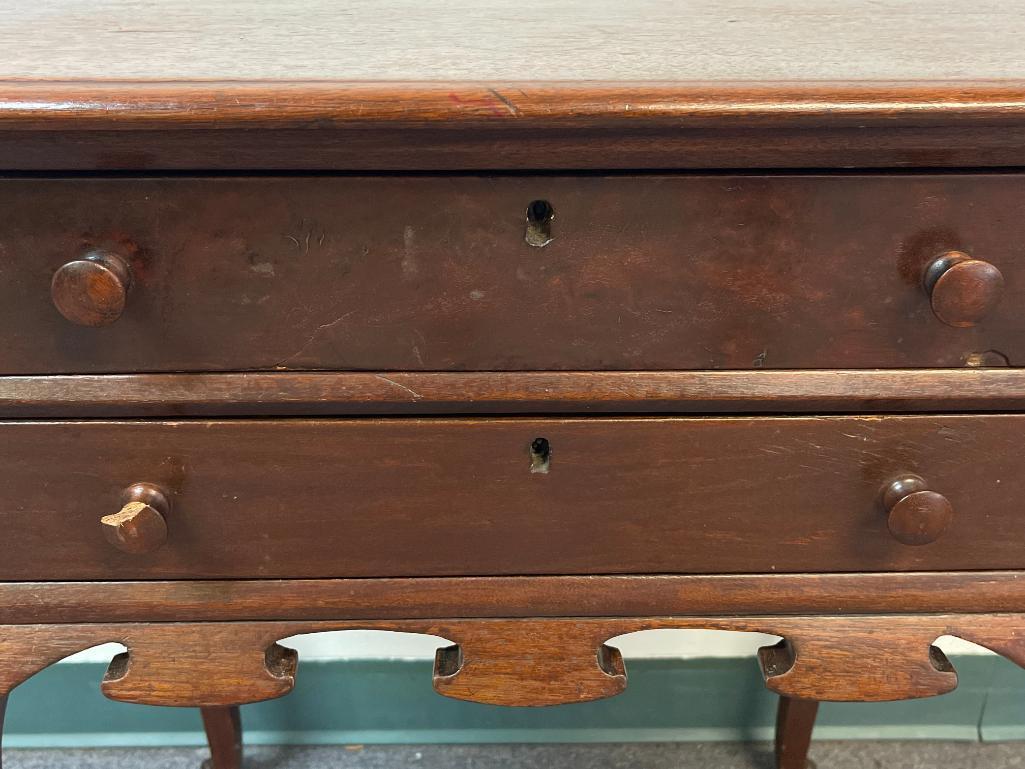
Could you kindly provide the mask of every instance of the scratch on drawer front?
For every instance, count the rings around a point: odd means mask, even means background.
[[[328,330],[340,324],[357,312],[351,311],[330,322],[318,325],[310,336],[298,351],[276,364],[275,368],[285,367],[291,361],[302,356],[313,344],[321,332]]]
[[[416,259],[414,238],[415,234],[414,228],[410,225],[404,227],[403,238],[404,249],[401,264],[402,275],[406,278],[412,278],[416,276],[418,272],[418,264]]]
[[[408,393],[416,400],[420,400],[423,396],[412,389],[397,382],[385,376],[378,374],[375,377],[392,385]]]

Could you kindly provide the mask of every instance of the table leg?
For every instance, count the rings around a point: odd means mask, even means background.
[[[200,708],[201,714],[212,757],[207,765],[210,769],[241,769],[242,761],[242,730],[239,706],[210,706]]]
[[[775,743],[776,769],[805,769],[807,765],[807,757],[819,703],[814,700],[797,699],[781,696],[778,704]]]

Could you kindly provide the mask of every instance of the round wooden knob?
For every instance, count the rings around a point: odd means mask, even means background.
[[[921,477],[911,474],[903,474],[886,486],[883,493],[883,504],[888,514],[888,527],[892,535],[899,541],[908,545],[922,545],[934,542],[948,529],[953,517],[953,507],[944,495],[928,490],[926,483]]]
[[[126,488],[122,494],[123,506],[119,512],[105,516],[100,521],[106,538],[112,545],[125,552],[139,554],[150,552],[161,546],[166,540],[168,531],[165,518],[169,511],[169,502],[163,491],[154,485],[146,483],[138,483]]]
[[[930,297],[933,311],[942,322],[955,327],[969,327],[977,324],[991,312],[999,302],[1003,291],[1004,283],[1002,275],[998,268],[986,261],[975,259],[962,252],[950,251],[934,259],[927,268],[924,275],[924,286]]]
[[[51,284],[51,297],[55,306],[66,319],[79,325],[95,327],[109,325],[118,319],[124,310],[131,283],[131,271],[127,262],[118,255],[104,251],[93,251],[60,267],[54,275]]]

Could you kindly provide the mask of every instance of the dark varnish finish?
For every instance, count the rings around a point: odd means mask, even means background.
[[[775,753],[777,769],[807,769],[808,764],[806,760],[819,704],[816,700],[804,700],[781,696],[778,703],[775,739]]]
[[[122,492],[120,501],[123,505],[119,511],[103,517],[100,521],[105,537],[110,545],[127,553],[139,555],[150,552],[163,545],[167,537],[167,527],[166,520],[170,513],[170,506],[167,495],[160,487],[147,483],[137,483],[128,487]]]
[[[231,706],[209,706],[201,708],[201,715],[211,754],[211,769],[242,769],[242,731],[241,716],[239,706]]]
[[[517,619],[454,619],[207,623],[115,623],[11,626],[5,629],[4,655],[0,656],[0,692],[6,692],[46,666],[78,650],[109,641],[124,643],[128,650],[114,658],[100,686],[104,694],[117,701],[158,705],[222,708],[284,696],[293,690],[298,664],[297,653],[277,641],[299,634],[371,628],[436,636],[439,643],[433,679],[435,689],[444,696],[494,705],[537,707],[600,699],[621,693],[628,684],[627,666],[611,639],[628,633],[654,629],[717,629],[781,635],[780,643],[759,649],[759,661],[767,688],[794,700],[885,701],[935,696],[953,690],[959,681],[955,668],[932,642],[941,635],[953,635],[989,648],[1020,665],[1025,664],[1025,648],[1018,639],[1025,630],[1025,614],[915,614],[864,616],[790,616],[668,617]]]
[[[637,0],[477,0],[480,21],[456,4],[352,0],[343,14],[329,0],[255,4],[243,15],[214,0],[168,5],[155,0],[52,1],[44,15],[20,0],[0,20],[0,329],[0,418],[0,449],[0,727],[8,691],[50,663],[106,640],[125,643],[99,687],[115,701],[201,708],[215,769],[241,765],[240,704],[286,695],[294,687],[298,656],[280,640],[302,633],[369,628],[428,634],[439,640],[432,684],[445,696],[497,705],[542,706],[612,697],[629,684],[615,637],[638,630],[715,628],[780,636],[758,652],[765,686],[781,695],[775,752],[779,769],[803,769],[819,700],[878,701],[939,695],[957,686],[957,673],[933,641],[954,634],[1025,665],[1025,564],[1020,537],[1025,396],[1025,251],[1025,84],[1020,55],[1022,16],[1006,3],[963,12],[955,0],[896,3],[848,0],[842,14],[825,0],[770,3]]]
[[[5,329],[3,374],[264,370],[485,371],[959,367],[991,359],[1013,365],[1025,358],[1025,285],[1018,244],[1025,241],[1025,179],[1018,174],[940,176],[656,176],[5,180],[0,182],[2,275],[0,321]],[[106,304],[82,299],[89,283],[59,277],[74,264],[96,270],[95,253],[115,253],[131,270],[130,291],[103,273],[120,318]],[[541,248],[527,243],[528,207],[539,199],[552,205],[551,242]],[[979,296],[976,282],[951,278],[974,265],[998,269],[1004,290]],[[938,257],[955,252],[973,256],[927,285],[927,273]]]
[[[372,619],[595,617],[779,615],[885,615],[905,612],[970,614],[1015,612],[1025,599],[1025,580],[1019,571],[828,573],[823,574],[609,575],[519,577],[449,577],[273,580],[158,580],[103,582],[0,582],[0,620],[4,625],[96,623],[106,621],[133,622]]]
[[[1025,165],[1025,88],[1020,80],[971,83],[954,81],[832,83],[812,82],[483,83],[263,82],[1,82],[0,90],[0,166],[9,170],[287,170],[504,170],[969,167]]]
[[[9,549],[0,565],[0,578],[11,580],[404,576],[641,573],[682,573],[1011,569],[1025,566],[1015,535],[1025,482],[1019,445],[1025,416],[976,416],[716,418],[327,420],[0,423],[0,505],[7,525]],[[923,477],[954,509],[949,528],[930,545],[904,545],[890,530],[882,493],[894,479],[910,473]],[[102,533],[101,518],[120,511],[125,487],[144,481],[160,489],[170,500],[166,543],[151,552],[131,555],[111,546]],[[550,452],[545,472],[538,472],[530,447],[543,437]]]
[[[1025,372],[1019,368],[969,368],[960,369],[677,371],[599,372],[286,372],[34,376],[0,378],[0,418],[58,418],[70,414],[89,417],[272,416],[410,415],[524,413],[793,413],[943,411],[1011,411],[1025,406]],[[1000,360],[996,355],[983,355],[979,361],[992,366]]]
[[[131,269],[126,260],[115,254],[98,250],[84,253],[81,257],[69,261],[56,270],[51,281],[51,298],[55,307],[69,322],[84,326],[95,327],[107,326],[116,321],[124,311],[131,282]]]

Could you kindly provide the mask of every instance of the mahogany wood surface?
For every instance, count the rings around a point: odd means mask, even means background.
[[[954,515],[954,511],[949,501],[943,494],[929,490],[926,480],[915,474],[902,474],[884,488],[882,501],[888,515],[888,528],[897,540],[909,545],[924,545],[933,543],[946,532]]]
[[[54,274],[51,283],[51,297],[56,308],[69,322],[92,327],[106,326],[116,321],[123,312],[131,282],[131,270],[125,260],[114,254],[96,250],[74,259],[61,266]]]
[[[299,11],[289,2],[220,3],[212,0],[169,5],[151,0],[57,0],[43,4],[12,0],[0,23],[4,56],[0,66],[0,166],[9,169],[391,169],[590,168],[978,166],[1023,164],[1022,17],[1012,5],[987,0],[967,8],[957,0],[919,0],[896,3],[847,0],[841,13],[827,0],[797,0],[768,4],[700,0],[616,2],[612,0],[410,2],[369,0],[305,2]]]
[[[167,540],[167,527],[166,520],[170,512],[170,507],[166,494],[159,487],[146,483],[136,483],[123,490],[120,501],[123,505],[120,511],[104,516],[100,521],[106,540],[113,546],[128,553],[141,554],[157,549]]]
[[[0,625],[116,622],[225,621],[340,619],[553,617],[722,616],[757,614],[793,614],[846,615],[915,612],[932,613],[1002,613],[1018,611],[1025,602],[1025,581],[1019,571],[716,575],[618,575],[307,580],[205,580],[90,582],[0,582]]]
[[[176,705],[229,707],[236,704],[272,699],[287,693],[293,688],[297,657],[296,651],[279,645],[265,634],[275,632],[270,624],[252,628],[262,641],[241,626],[230,623],[213,623],[200,627],[184,623],[136,624],[120,628],[130,652],[119,654],[112,660],[101,685],[104,694],[114,700],[155,705]]]
[[[5,580],[435,576],[558,574],[897,571],[1023,568],[1016,535],[1024,480],[1018,448],[1024,415],[971,416],[334,420],[249,420],[146,422],[7,422],[0,425],[0,507],[6,520],[8,549],[0,567]],[[946,534],[930,545],[908,546],[890,534],[882,501],[884,487],[906,472],[929,478],[930,488],[945,495],[956,512]],[[100,519],[119,508],[123,488],[146,481],[165,491],[171,504],[166,545],[143,555],[124,553],[105,541]],[[539,473],[530,452],[537,438],[545,438],[551,455]]]
[[[1000,82],[861,82],[606,83],[552,82],[438,83],[42,82],[0,81],[0,167],[10,171],[404,171],[872,168],[966,168],[1025,166],[1025,79]]]
[[[911,90],[910,103],[894,117],[888,95],[903,90],[903,84],[887,84],[873,97],[879,102],[854,126],[837,119],[850,100],[856,111],[859,92],[843,94],[844,86],[825,86],[831,95],[841,92],[842,101],[812,97],[812,117],[801,119],[804,97],[789,102],[785,91],[755,88],[754,101],[791,106],[780,127],[760,125],[757,112],[742,110],[698,126],[647,126],[643,124],[544,127],[524,122],[495,121],[489,126],[467,126],[465,131],[430,126],[407,128],[392,124],[312,131],[308,128],[223,130],[218,128],[119,130],[31,130],[11,128],[0,135],[0,167],[18,172],[173,171],[340,171],[353,172],[576,170],[804,169],[963,168],[1025,166],[1025,106],[1019,96],[1025,87],[1014,83],[1003,87],[995,100],[1008,105],[1009,120],[974,121],[976,98],[969,92],[962,105],[960,85],[927,85]],[[654,94],[644,110],[669,100],[692,101],[690,88],[685,94]],[[475,88],[465,98],[482,101],[489,115],[502,108]],[[402,88],[381,97],[398,102],[408,101]],[[950,103],[950,110],[934,110],[934,102]],[[617,109],[635,109],[624,97]],[[79,98],[90,99],[92,87]],[[280,104],[280,93],[269,98]]]
[[[1025,371],[1005,368],[850,370],[805,370],[576,372],[271,372],[0,377],[0,418],[241,416],[563,413],[766,413],[1010,411],[1025,407]],[[972,364],[995,366],[1004,359],[992,351],[972,357]]]
[[[984,260],[977,259],[958,251],[950,251],[936,258],[925,270],[924,283],[929,295],[934,312],[941,321],[955,327],[970,327],[982,322],[999,303],[1003,292],[1003,278],[999,269]]]
[[[818,702],[811,700],[802,700],[781,696],[778,703],[775,739],[775,753],[777,769],[807,769],[807,756],[818,708]]]
[[[246,370],[499,371],[961,367],[986,355],[1014,366],[1025,356],[1025,287],[1019,243],[1025,242],[1025,178],[1018,174],[864,175],[279,177],[207,178],[9,179],[0,182],[5,217],[0,228],[0,322],[6,330],[0,374],[34,374]],[[70,321],[54,307],[49,289],[56,271],[99,250],[120,252],[131,266],[132,285],[121,317],[100,329]],[[955,249],[1000,268],[1005,289],[975,326],[956,329],[933,314],[936,291],[972,302],[971,286],[941,277],[930,300],[923,278],[936,257]],[[526,242],[527,208],[538,199],[553,205],[552,241],[541,249]]]
[[[0,449],[0,516],[5,521],[0,596],[0,694],[64,655],[106,641],[124,642],[101,687],[119,701],[202,707],[215,769],[236,769],[241,761],[238,704],[284,695],[295,685],[297,655],[276,642],[299,633],[370,628],[439,636],[433,685],[447,697],[532,707],[609,697],[627,686],[627,666],[608,639],[640,629],[708,627],[781,636],[759,654],[767,687],[781,694],[776,754],[780,769],[803,769],[818,700],[879,701],[946,693],[958,677],[933,641],[954,634],[1025,664],[1025,573],[1019,535],[1023,404],[1025,209],[1025,18],[1012,3],[940,1],[742,1],[372,0],[288,2],[12,1],[0,16],[0,270],[0,418]],[[723,416],[605,418],[628,413]]]
[[[211,759],[205,769],[242,769],[242,726],[239,706],[210,706],[201,708],[201,715],[211,754]]]
[[[643,137],[663,143],[675,133],[705,138],[709,152],[716,137],[722,149],[745,135],[751,152],[775,135],[782,140],[772,150],[797,153],[785,145],[801,130],[825,141],[825,147],[808,147],[809,151],[840,151],[830,144],[830,131],[853,138],[856,126],[876,137],[885,126],[899,141],[951,134],[956,126],[970,131],[956,143],[953,152],[1006,146],[1004,142],[988,145],[984,136],[998,128],[1018,132],[1025,114],[1025,64],[1017,77],[986,80],[970,80],[902,77],[855,81],[836,79],[774,81],[753,79],[710,80],[707,75],[689,79],[639,80],[635,82],[534,79],[485,81],[353,80],[275,80],[0,79],[0,129],[11,134],[60,132],[63,139],[76,140],[80,133],[143,138],[182,131],[202,142],[206,132],[244,139],[241,129],[256,133],[263,142],[289,144],[300,130],[309,152],[328,137],[352,136],[358,142],[372,129],[387,131],[377,139],[377,151],[411,160],[397,167],[369,166],[374,171],[423,169],[414,158],[431,154],[433,147],[388,147],[405,131],[407,139],[436,140],[442,127],[465,148],[437,170],[467,170],[462,161],[497,140],[522,142],[533,132],[543,160],[553,138],[577,148],[575,157],[593,156],[587,168],[646,168],[596,156],[594,141],[604,147],[599,131],[615,131],[630,153],[630,141]],[[260,171],[281,167],[273,155],[268,162],[238,167],[230,157],[202,170]],[[475,170],[503,168],[525,171],[539,166],[497,158]],[[756,168],[758,164],[725,163],[718,168]],[[188,159],[191,149],[182,147],[177,155]],[[831,163],[819,167],[846,168],[850,165]],[[853,155],[868,148],[857,141]],[[915,148],[907,146],[907,158],[915,157]],[[516,158],[522,162],[526,148],[521,147]],[[648,152],[668,149],[657,143]],[[6,170],[19,171],[18,166],[5,163]],[[804,162],[789,167],[816,167]],[[578,140],[569,142],[571,127]],[[118,170],[161,170],[131,167]]]
[[[609,697],[626,687],[628,672],[618,652],[604,641],[638,630],[705,628],[774,634],[785,639],[775,646],[761,648],[759,655],[766,686],[787,697],[825,701],[883,701],[933,696],[955,689],[958,676],[948,660],[931,643],[941,635],[954,635],[992,649],[1020,665],[1025,664],[1025,616],[1018,614],[964,615],[898,614],[852,616],[775,616],[510,619],[362,620],[353,621],[165,623],[6,626],[0,652],[0,691],[6,692],[39,670],[75,651],[108,641],[124,643],[129,651],[114,658],[101,685],[104,694],[119,701],[178,706],[221,706],[259,701],[289,693],[298,670],[296,653],[275,641],[299,634],[348,629],[372,629],[419,633],[440,637],[433,684],[440,693],[459,699],[510,706],[543,706]]]

